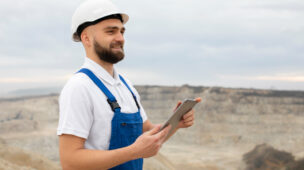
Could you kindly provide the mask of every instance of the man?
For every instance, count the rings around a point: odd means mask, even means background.
[[[154,125],[148,120],[145,112],[140,102],[140,97],[135,89],[128,80],[118,74],[113,65],[124,58],[124,39],[123,35],[125,31],[124,25],[128,20],[128,16],[120,11],[108,0],[86,0],[75,12],[72,21],[73,40],[77,41],[81,41],[84,47],[86,54],[85,62],[81,69],[67,82],[61,93],[59,102],[60,106],[60,115],[58,128],[60,157],[63,170],[93,170],[110,169],[137,170],[142,169],[143,158],[154,156],[159,150],[161,146],[168,137],[169,126],[160,132],[160,125]],[[194,111],[192,110],[183,117],[177,128],[183,128],[191,126],[194,120]]]

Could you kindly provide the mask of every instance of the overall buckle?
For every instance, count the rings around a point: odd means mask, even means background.
[[[113,102],[108,99],[107,100],[108,102],[111,107],[111,108],[115,113],[115,109],[120,108],[120,107],[116,100],[114,101]]]

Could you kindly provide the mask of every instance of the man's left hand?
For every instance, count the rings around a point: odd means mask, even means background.
[[[194,123],[194,111],[192,108],[190,111],[183,116],[178,125],[177,128],[187,128],[193,125]],[[175,110],[180,106],[182,102],[179,101],[175,109]],[[201,100],[201,98],[196,98],[195,100],[198,102],[202,101]]]
[[[191,110],[183,116],[178,125],[178,128],[186,128],[192,126],[194,123],[194,111],[193,109]]]

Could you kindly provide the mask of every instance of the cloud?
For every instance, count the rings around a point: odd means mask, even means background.
[[[304,76],[262,76],[255,78],[258,80],[272,80],[281,81],[296,82],[304,82]]]
[[[58,76],[47,76],[29,77],[14,77],[4,78],[0,78],[0,83],[9,83],[7,84],[14,83],[50,83],[67,81],[72,75],[73,74],[68,74],[70,75]]]
[[[279,73],[281,74],[268,75],[264,75],[248,76],[230,75],[218,75],[219,78],[224,79],[240,80],[255,81],[279,81],[292,83],[293,82],[303,82],[304,84],[304,73]]]
[[[304,53],[304,21],[304,3],[300,0],[258,0],[254,1],[246,0],[234,0],[230,1],[218,0],[199,1],[195,0],[181,1],[163,0],[160,5],[160,1],[146,1],[134,0],[133,2],[113,0],[116,4],[122,8],[130,15],[130,19],[126,26],[126,59],[117,65],[134,83],[143,84],[184,84],[255,87],[270,87],[270,81],[274,82],[276,86],[290,89],[299,88],[304,90],[298,83],[301,83],[303,74],[290,75],[281,75],[281,73],[303,73]],[[54,81],[63,82],[60,77],[74,72],[81,66],[85,53],[80,43],[71,42],[70,24],[72,15],[76,7],[84,0],[67,0],[63,1],[55,0],[50,1],[44,0],[12,0],[0,2],[0,39],[0,78],[7,85],[1,89],[23,88],[22,82],[30,84],[33,79],[44,81],[43,76],[50,75]],[[245,84],[241,77],[250,77],[253,82]],[[233,76],[239,77],[237,82]],[[40,84],[35,82],[32,86]]]
[[[124,76],[128,77],[128,78],[133,84],[144,85],[167,85],[171,83],[168,83],[168,79],[165,78],[167,77],[162,76],[156,72],[155,71],[145,70],[133,68],[118,68],[119,72]]]

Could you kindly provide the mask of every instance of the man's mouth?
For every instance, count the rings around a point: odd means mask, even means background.
[[[118,47],[112,47],[112,49],[122,49],[122,47],[120,46],[116,46]]]
[[[121,45],[115,45],[111,46],[111,49],[116,50],[124,51],[123,50],[123,46]]]

